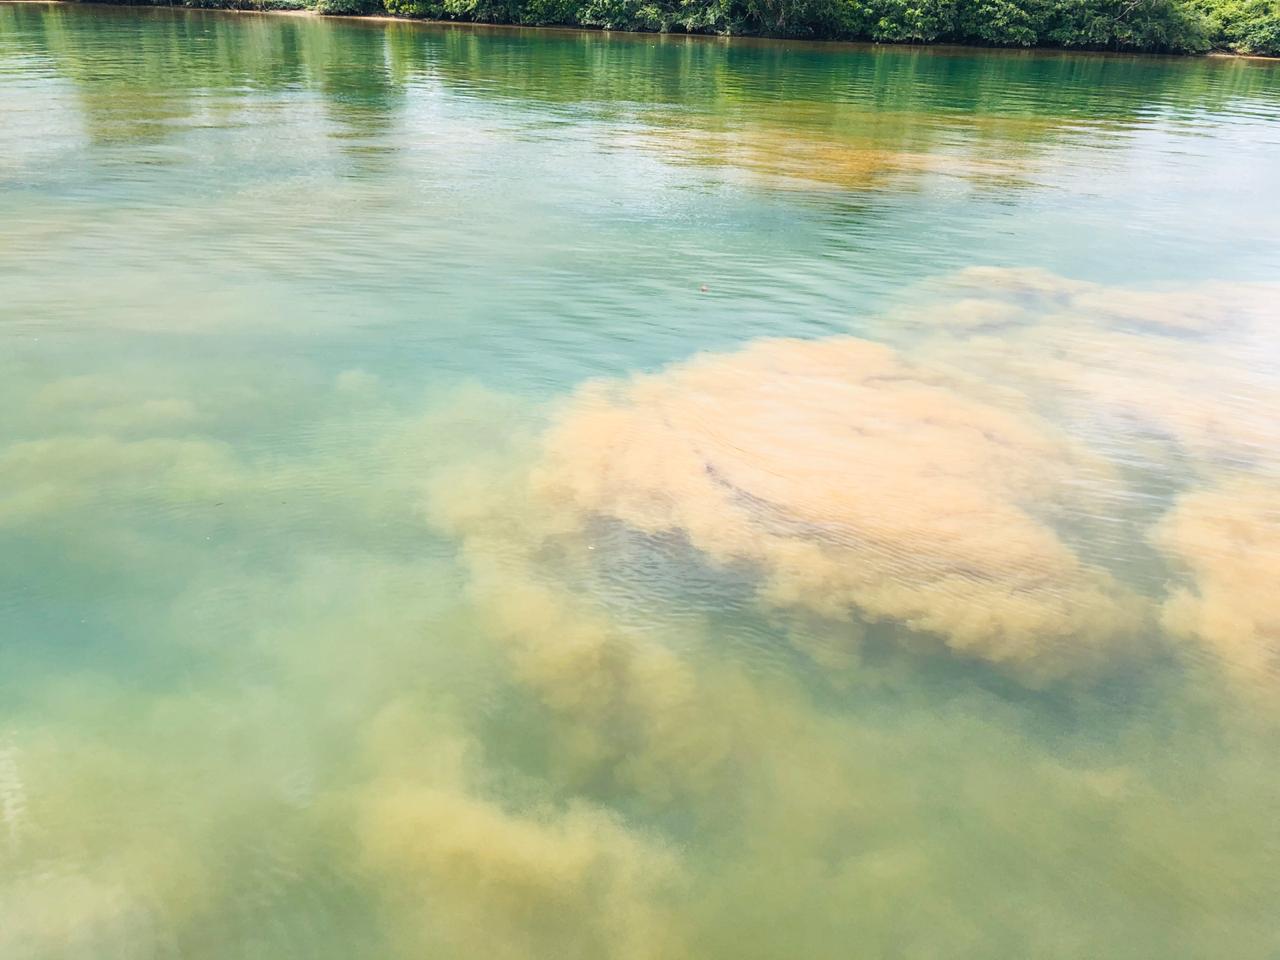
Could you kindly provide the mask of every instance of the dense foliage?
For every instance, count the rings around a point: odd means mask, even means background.
[[[326,14],[389,14],[408,17],[509,24],[582,26],[614,30],[676,32],[917,43],[942,42],[1003,46],[1038,46],[1086,49],[1193,53],[1221,49],[1253,54],[1280,55],[1280,0],[175,0],[180,5],[272,9],[309,7]],[[135,2],[168,4],[171,0],[131,0]]]

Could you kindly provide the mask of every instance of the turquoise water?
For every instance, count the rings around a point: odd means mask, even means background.
[[[1280,955],[1280,611],[1273,598],[1280,579],[1280,71],[1273,63],[746,42],[35,4],[0,4],[0,957],[9,958],[1026,958],[1274,958]]]

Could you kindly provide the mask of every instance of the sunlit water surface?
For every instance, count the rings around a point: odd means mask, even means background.
[[[1280,71],[1274,64],[709,41],[100,8],[0,5],[0,955],[9,960],[80,958],[620,958],[1232,958],[1280,957],[1280,372]]]

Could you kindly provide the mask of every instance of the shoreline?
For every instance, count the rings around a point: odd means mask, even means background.
[[[1214,49],[1200,53],[1187,53],[1084,49],[1053,46],[984,46],[938,42],[892,42],[868,40],[821,39],[745,34],[698,33],[679,31],[620,30],[572,25],[547,24],[541,25],[452,20],[399,16],[384,12],[367,14],[325,13],[309,8],[283,9],[264,9],[228,6],[188,6],[180,3],[118,2],[96,2],[92,0],[0,0],[0,5],[34,5],[97,8],[163,10],[205,14],[228,14],[258,16],[283,16],[378,24],[406,24],[471,30],[530,31],[539,33],[595,35],[618,39],[706,42],[777,46],[795,44],[805,49],[898,50],[941,55],[952,53],[976,53],[1004,55],[1134,57],[1146,59],[1198,60],[1207,59],[1257,61],[1271,64],[1280,63],[1280,56],[1241,53],[1226,49]]]

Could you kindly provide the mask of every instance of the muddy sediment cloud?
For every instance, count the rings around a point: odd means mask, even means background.
[[[363,743],[377,776],[357,794],[353,815],[361,868],[396,912],[397,955],[414,955],[419,949],[449,955],[512,958],[619,956],[628,960],[685,956],[682,933],[675,916],[686,878],[680,852],[656,833],[630,825],[616,812],[579,796],[556,797],[553,782],[502,776],[479,742],[459,727],[456,716],[423,713],[406,700],[389,703],[366,727]]]
[[[1174,589],[1163,607],[1163,626],[1171,633],[1188,636],[1203,642],[1229,674],[1263,692],[1273,691],[1280,678],[1280,611],[1275,598],[1275,587],[1280,581],[1280,483],[1256,477],[1230,479],[1219,485],[1185,494],[1155,532],[1155,541],[1189,578],[1187,583]]]
[[[1038,269],[970,268],[928,286],[923,299],[891,314],[876,329],[891,341],[938,362],[1018,391],[1040,412],[1089,444],[1111,447],[1115,456],[1131,457],[1144,439],[1164,437],[1177,448],[1186,466],[1201,474],[1226,468],[1254,470],[1274,463],[1280,426],[1272,412],[1280,406],[1274,333],[1280,328],[1280,285],[1261,283],[1207,283],[1188,288],[1157,290],[1126,289],[1067,279]]]
[[[798,628],[790,631],[823,664],[846,665],[861,632],[890,633],[906,648],[944,647],[1032,683],[1088,674],[1145,646],[1150,607],[1164,603],[1166,624],[1193,618],[1186,589],[1167,601],[1150,572],[1132,589],[1108,565],[1149,568],[1142,543],[1154,544],[1192,575],[1213,576],[1180,559],[1176,532],[1224,475],[1253,476],[1251,502],[1262,503],[1272,493],[1280,400],[1270,368],[1278,299],[1273,285],[1216,283],[1175,290],[1135,290],[1066,279],[1040,270],[972,268],[927,286],[912,306],[869,326],[884,342],[852,338],[757,341],[734,353],[699,356],[653,374],[586,384],[559,408],[544,435],[504,461],[448,473],[432,497],[438,523],[459,537],[476,581],[519,585],[535,621],[554,626],[542,635],[579,636],[576,645],[519,640],[512,646],[552,703],[587,696],[599,686],[566,681],[562,692],[549,689],[575,647],[593,664],[609,661],[600,651],[635,643],[608,637],[619,626],[545,579],[550,567],[576,557],[578,580],[606,564],[614,527],[659,543],[684,542],[698,558],[739,582],[745,571],[758,602]],[[688,557],[668,549],[643,575],[671,579],[658,592],[674,590]],[[1150,527],[1179,502],[1172,480],[1195,485],[1153,539]],[[1222,592],[1222,583],[1206,583],[1197,605]],[[1255,627],[1256,645],[1269,648],[1267,628]],[[1184,627],[1165,634],[1204,637]]]
[[[335,381],[344,406],[369,395],[313,448],[266,460],[199,431],[234,418],[169,387],[120,391],[107,416],[79,413],[118,391],[84,380],[40,391],[42,409],[67,429],[48,441],[18,439],[0,452],[12,530],[60,545],[53,518],[77,530],[132,522],[120,505],[224,503],[233,545],[260,543],[264,517],[287,549],[265,556],[231,549],[184,568],[190,538],[155,537],[129,558],[130,577],[156,584],[180,570],[181,591],[114,611],[121,635],[204,652],[176,689],[123,688],[91,671],[58,696],[42,674],[0,737],[0,953],[50,958],[101,948],[154,957],[232,943],[246,953],[314,943],[315,956],[553,958],[817,958],[863,952],[907,957],[1274,956],[1276,781],[1254,729],[1225,736],[1188,708],[1182,687],[1129,713],[1072,686],[1073,730],[1038,695],[966,682],[992,665],[1031,682],[1086,674],[1131,650],[1143,606],[1070,530],[1073,509],[1098,489],[1135,497],[1131,481],[1063,408],[1103,411],[1118,402],[1172,424],[1154,383],[1134,378],[1129,395],[1092,390],[1089,407],[1041,401],[1062,386],[1089,385],[1084,360],[1117,373],[1146,367],[1067,337],[1063,382],[1031,379],[1053,359],[1017,330],[1051,301],[1077,311],[1102,288],[994,274],[952,304],[951,330],[920,355],[852,338],[769,341],[575,392],[541,431],[521,401],[466,393],[452,412],[384,416],[376,382],[356,371]],[[1267,603],[1275,518],[1259,451],[1204,425],[1177,442],[1189,465],[1151,542],[1177,569],[1162,622],[1258,686],[1277,642]],[[1092,344],[1217,344],[1210,304],[1155,333],[1133,302],[1087,331]],[[734,623],[681,606],[692,571],[718,591],[744,586],[751,606]],[[818,669],[766,652],[736,660],[737,631],[753,627],[778,644],[805,632]],[[434,556],[407,506],[427,475],[431,521],[453,539]],[[906,651],[889,666],[857,663],[858,633],[884,631]],[[287,492],[323,489],[321,529],[278,509]],[[916,646],[974,659],[973,672],[912,655]],[[78,551],[119,562],[112,541],[81,539]],[[1010,337],[994,377],[995,329]],[[834,691],[820,683],[835,671],[851,679]]]
[[[614,956],[628,960],[685,956],[669,912],[678,879],[678,860],[664,845],[630,831],[617,816],[581,801],[561,810],[509,811],[497,803],[456,788],[381,785],[364,808],[360,831],[366,867],[391,885],[390,899],[402,905],[410,898],[417,906],[406,915],[414,918],[421,944],[451,950],[449,955],[509,958]]]
[[[1199,643],[1231,676],[1247,685],[1273,682],[1280,669],[1280,623],[1273,614],[1267,584],[1278,580],[1276,503],[1280,503],[1280,390],[1275,335],[1280,329],[1280,287],[1274,284],[1211,283],[1173,290],[1131,290],[1065,279],[1042,271],[978,268],[943,279],[933,290],[933,304],[894,314],[884,328],[886,336],[907,340],[932,361],[1009,387],[1074,438],[1146,481],[1134,488],[1117,487],[1115,501],[1152,502],[1150,526],[1138,536],[1153,543],[1173,565],[1174,582],[1163,602],[1163,632]],[[1168,500],[1151,490],[1178,485]]]
[[[911,363],[887,347],[852,337],[814,341],[764,340],[734,354],[699,357],[654,375],[588,386],[575,395],[546,435],[541,459],[530,475],[530,490],[542,513],[585,528],[602,517],[649,535],[679,535],[715,565],[748,567],[758,573],[758,598],[771,608],[866,624],[894,623],[919,638],[938,638],[955,653],[975,657],[1037,681],[1068,674],[1123,651],[1140,629],[1140,604],[1106,572],[1084,562],[1049,521],[1055,506],[1070,498],[1073,482],[1105,467],[1027,410],[992,399],[990,392],[936,369]]]

